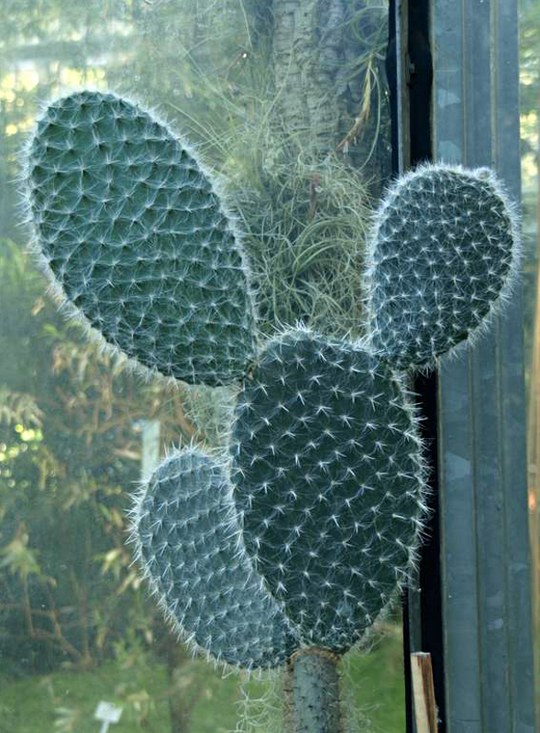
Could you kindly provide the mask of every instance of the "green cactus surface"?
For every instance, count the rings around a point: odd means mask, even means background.
[[[284,663],[298,645],[288,623],[272,598],[264,589],[260,578],[254,571],[239,541],[237,524],[229,484],[220,465],[197,449],[191,448],[173,453],[156,470],[137,498],[133,513],[133,533],[138,561],[168,618],[183,637],[211,655],[215,660],[250,669],[274,667]]]
[[[425,512],[423,468],[414,414],[402,387],[390,368],[364,350],[344,341],[330,341],[304,330],[294,330],[266,344],[252,376],[239,398],[233,431],[233,471],[234,498],[242,527],[244,545],[271,593],[283,605],[286,615],[298,629],[305,644],[321,646],[340,653],[346,651],[373,622],[409,573]]]
[[[139,106],[109,93],[82,91],[57,100],[44,110],[28,149],[28,209],[44,265],[69,310],[78,312],[111,344],[147,368],[190,383],[225,384],[241,378],[255,347],[254,318],[243,257],[233,222],[222,206],[213,177],[202,168],[191,148]]]
[[[400,369],[415,369],[433,366],[437,358],[464,340],[483,325],[509,293],[517,269],[518,237],[514,208],[493,172],[485,168],[472,170],[440,164],[423,166],[400,178],[389,191],[377,214],[370,249],[366,283],[369,319],[368,332],[374,351]]]
[[[292,724],[288,727],[296,733],[344,733],[347,729],[341,705],[340,692],[340,676],[335,655],[327,651],[314,648],[305,648],[298,652],[288,661],[287,670],[289,676],[286,713]]]

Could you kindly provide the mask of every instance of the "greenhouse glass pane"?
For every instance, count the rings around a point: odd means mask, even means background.
[[[232,395],[229,388],[198,388],[140,377],[59,312],[32,257],[26,255],[30,231],[21,225],[24,147],[40,111],[50,100],[84,88],[111,90],[151,110],[174,131],[189,140],[208,169],[215,172],[241,229],[258,297],[261,333],[302,321],[333,334],[360,333],[360,272],[369,213],[391,171],[388,94],[384,71],[388,8],[385,0],[354,0],[350,3],[315,0],[98,0],[5,0],[0,45],[0,408],[0,730],[89,733],[100,730],[216,733],[239,729],[278,730],[282,709],[279,676],[225,675],[177,641],[140,578],[127,539],[130,497],[167,449],[196,440],[218,450],[227,440]],[[398,613],[385,619],[364,649],[348,658],[345,675],[351,717],[388,733],[403,732],[404,714],[400,618]]]

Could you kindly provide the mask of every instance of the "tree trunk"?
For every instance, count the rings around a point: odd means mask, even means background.
[[[278,109],[284,130],[299,137],[303,147],[318,160],[333,152],[345,153],[353,165],[363,168],[368,158],[367,173],[374,182],[381,179],[381,164],[388,168],[388,149],[382,134],[379,145],[375,140],[382,127],[376,105],[383,103],[379,85],[382,70],[378,53],[385,38],[384,28],[387,12],[369,0],[274,0],[272,55]]]

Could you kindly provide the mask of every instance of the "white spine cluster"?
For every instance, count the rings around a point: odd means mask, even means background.
[[[193,447],[172,453],[157,469],[138,494],[132,512],[132,540],[135,544],[136,559],[142,568],[159,603],[173,627],[185,641],[221,662],[249,669],[270,668],[283,664],[298,644],[288,622],[272,598],[263,587],[260,577],[255,573],[239,540],[239,532],[226,473],[220,463]]]
[[[489,325],[493,316],[507,299],[516,280],[520,256],[518,219],[516,209],[495,174],[488,168],[470,169],[438,163],[422,166],[399,178],[389,190],[376,214],[368,251],[365,279],[366,307],[368,315],[367,332],[373,350],[399,370],[432,368],[439,357]]]
[[[27,211],[36,235],[41,261],[63,300],[109,343],[149,370],[191,383],[226,384],[242,378],[255,349],[254,313],[245,264],[234,221],[223,208],[212,176],[202,167],[189,145],[136,105],[112,94],[84,91],[57,100],[46,109],[39,120],[27,152]]]

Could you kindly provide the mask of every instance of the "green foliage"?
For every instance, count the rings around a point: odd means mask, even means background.
[[[236,174],[233,165],[228,186],[231,198],[236,201],[245,231],[244,240],[258,294],[260,328],[271,335],[277,326],[294,327],[299,320],[306,320],[316,331],[333,336],[359,334],[362,327],[362,271],[366,239],[370,217],[370,195],[367,185],[354,169],[332,154],[321,163],[307,157],[295,138],[284,131],[270,130],[261,109],[261,119],[252,120],[258,131],[243,128],[239,138],[229,148],[231,157],[242,161],[243,167]]]
[[[520,17],[521,41],[520,46],[521,83],[520,88],[520,110],[526,114],[532,112],[538,112],[538,96],[540,92],[540,62],[538,51],[540,44],[540,5],[537,0],[521,2]]]
[[[28,152],[30,214],[47,268],[52,271],[54,283],[67,298],[69,305],[81,312],[105,340],[149,368],[188,382],[219,384],[233,381],[242,375],[254,347],[253,318],[241,253],[230,219],[225,214],[211,182],[187,147],[152,117],[133,104],[107,93],[81,92],[61,99],[50,105],[40,119]]]
[[[97,669],[77,673],[60,671],[53,674],[13,681],[2,679],[2,719],[10,733],[28,733],[39,730],[51,733],[93,733],[100,728],[93,715],[100,699],[110,701],[123,708],[121,720],[114,730],[123,733],[147,729],[166,730],[169,723],[167,676],[165,667],[149,655],[128,662],[120,659],[107,661]],[[190,682],[201,682],[199,669],[186,669],[184,694],[193,695]],[[222,681],[214,680],[209,672],[203,682],[207,690],[214,690]],[[232,722],[235,712],[226,710],[224,717]],[[211,729],[205,720],[201,729],[210,733]],[[228,695],[235,692],[229,685],[225,685]]]
[[[0,713],[6,729],[11,733],[53,732],[55,723],[69,717],[77,723],[73,733],[95,733],[99,726],[93,716],[98,701],[104,699],[124,707],[120,723],[112,729],[120,733],[132,733],[139,730],[166,731],[171,727],[167,702],[170,694],[180,697],[192,708],[188,729],[196,733],[229,733],[233,730],[273,732],[281,730],[281,700],[274,701],[275,709],[268,712],[268,704],[273,695],[269,681],[260,682],[253,677],[249,682],[240,682],[235,674],[224,678],[203,660],[190,660],[179,670],[178,685],[172,688],[164,665],[150,654],[109,659],[97,669],[74,673],[70,671],[56,671],[52,674],[15,680],[0,676]],[[350,695],[354,694],[354,704],[357,728],[375,733],[402,733],[405,727],[402,675],[402,646],[400,628],[396,625],[386,629],[384,638],[368,653],[351,653],[346,659],[345,676]],[[251,701],[247,705],[245,727],[237,727],[238,711],[248,696]]]
[[[399,369],[431,367],[439,356],[453,348],[489,322],[489,318],[509,296],[517,272],[519,239],[516,213],[502,185],[491,170],[485,168],[473,170],[437,164],[422,166],[397,180],[384,199],[376,215],[366,282],[369,321],[368,332],[372,349]]]
[[[297,645],[284,617],[271,597],[267,594],[238,541],[238,528],[225,473],[219,464],[195,449],[173,453],[161,464],[140,493],[133,512],[133,526],[137,557],[162,609],[172,624],[188,641],[220,661],[250,669],[273,667],[283,664]]]
[[[0,239],[0,300],[3,322],[0,344],[13,359],[2,359],[0,405],[0,668],[14,674],[50,670],[63,663],[84,667],[110,655],[113,645],[131,629],[149,639],[160,626],[158,615],[138,590],[139,582],[125,544],[127,503],[124,488],[138,478],[141,439],[133,423],[139,418],[160,417],[164,439],[176,441],[183,416],[182,393],[171,395],[155,384],[142,389],[133,375],[121,373],[117,364],[94,344],[89,345],[76,328],[65,328],[55,308],[43,296],[43,283],[16,244]]]
[[[426,509],[423,498],[423,467],[413,411],[399,381],[388,367],[377,362],[369,353],[344,341],[328,340],[307,331],[296,331],[270,341],[260,355],[257,366],[239,398],[233,433],[233,478],[235,503],[242,523],[244,545],[270,590],[280,603],[305,644],[326,647],[342,654],[362,636],[393,596],[397,586],[406,581]]]

